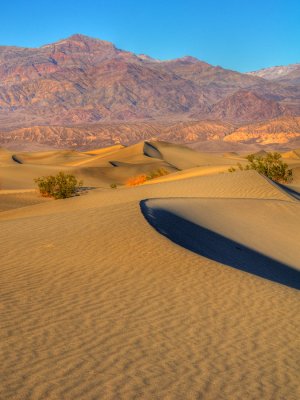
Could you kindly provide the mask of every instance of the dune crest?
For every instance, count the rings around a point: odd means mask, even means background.
[[[299,232],[300,220],[300,204],[270,200],[200,199],[173,199],[159,199],[145,200],[141,202],[141,210],[145,218],[156,230],[176,243],[196,253],[219,262],[233,267],[300,290],[300,250],[298,244],[300,236]],[[278,216],[282,216],[279,222]],[[277,215],[276,221],[273,216]],[[263,224],[259,223],[263,220]]]

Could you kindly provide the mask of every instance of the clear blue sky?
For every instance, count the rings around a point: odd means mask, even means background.
[[[80,33],[113,42],[117,47],[137,53],[144,53],[159,59],[167,59],[190,55],[213,64],[240,71],[248,71],[270,66],[300,62],[300,0],[141,0],[59,0],[0,0],[0,45],[14,45],[34,47],[62,39],[76,33]]]

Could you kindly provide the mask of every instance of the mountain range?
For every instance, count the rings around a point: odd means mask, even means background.
[[[118,49],[112,43],[78,34],[66,39],[37,48],[25,48],[10,46],[0,46],[0,142],[9,142],[12,136],[22,141],[32,138],[38,130],[42,136],[38,140],[42,143],[77,146],[79,131],[80,143],[91,143],[93,135],[101,143],[101,132],[106,131],[102,141],[106,144],[116,142],[115,136],[125,135],[128,142],[145,138],[142,136],[165,135],[166,126],[180,126],[191,126],[190,137],[195,137],[195,125],[206,126],[206,137],[213,137],[222,125],[221,138],[242,126],[278,118],[283,118],[295,121],[294,117],[300,115],[300,63],[284,67],[274,67],[250,73],[240,73],[209,64],[190,56],[166,61],[157,60],[145,55],[139,55]],[[140,126],[133,131],[131,140],[129,131],[134,126]],[[48,140],[54,131],[56,135],[55,141]],[[149,128],[153,124],[153,132],[149,133]],[[135,134],[136,130],[142,132]]]

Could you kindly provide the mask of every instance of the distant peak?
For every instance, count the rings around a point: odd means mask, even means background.
[[[181,58],[178,59],[185,62],[196,63],[200,61],[198,58],[192,56],[186,55],[188,56],[185,56]]]
[[[55,45],[61,45],[69,43],[80,43],[85,44],[104,45],[112,47],[116,47],[110,42],[95,38],[85,35],[76,33],[64,39],[59,40],[59,41],[42,46],[43,48],[48,47]]]
[[[270,80],[276,79],[279,79],[300,68],[300,64],[298,63],[295,64],[292,64],[284,66],[277,66],[266,68],[261,69],[256,71],[249,72],[246,74]]]
[[[204,64],[208,64],[204,62],[195,57],[187,55],[179,58],[168,60],[164,61],[170,63],[178,63],[195,64],[201,63]]]
[[[91,37],[86,35],[80,34],[74,34],[69,37],[63,40],[73,41],[90,42],[100,42],[111,43],[100,39]]]
[[[92,40],[90,39],[96,40],[94,39],[93,38],[86,35],[75,33],[77,34],[73,34],[66,39],[69,40]]]
[[[138,54],[137,57],[142,60],[145,61],[157,62],[161,62],[160,60],[153,58],[152,57],[145,54]]]

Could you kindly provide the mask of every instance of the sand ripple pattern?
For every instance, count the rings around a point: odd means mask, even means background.
[[[2,213],[0,234],[1,252],[0,281],[0,375],[0,398],[7,400],[146,399],[198,399],[295,400],[299,398],[297,372],[298,352],[297,333],[300,327],[299,316],[299,295],[297,291],[224,266],[187,251],[158,234],[147,223],[140,212],[138,200],[153,196],[186,196],[218,197],[231,195],[227,185],[222,191],[212,176],[210,181],[203,178],[176,186],[173,182],[141,188],[115,191],[96,191],[87,196],[59,202],[53,202]],[[272,187],[264,189],[260,180],[253,189],[258,196],[286,198]],[[236,187],[238,181],[233,184],[234,198],[243,196],[243,186]]]

